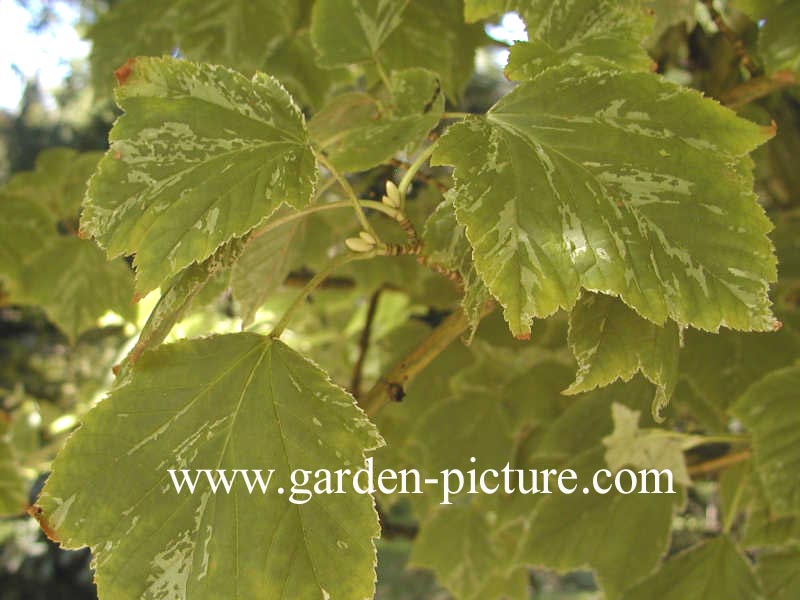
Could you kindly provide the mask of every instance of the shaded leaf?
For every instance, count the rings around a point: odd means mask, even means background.
[[[525,533],[521,558],[530,564],[546,566],[561,572],[589,566],[596,571],[600,583],[608,598],[615,598],[633,582],[648,574],[655,566],[668,547],[673,506],[680,494],[641,495],[636,493],[624,495],[614,490],[604,495],[591,491],[584,493],[579,489],[573,494],[567,495],[559,493],[544,496],[539,502]],[[595,472],[604,466],[602,450],[596,449],[578,456],[565,466],[576,471],[578,484],[591,482]],[[613,540],[608,536],[613,531]]]
[[[781,551],[766,553],[759,556],[757,566],[758,575],[763,585],[764,597],[770,600],[791,600],[796,597],[798,589],[800,589],[800,549],[792,548]]]
[[[283,41],[294,32],[296,24],[302,13],[302,3],[298,0],[178,0],[175,4],[175,29],[178,33],[180,50],[183,55],[193,60],[225,65],[247,73],[262,69],[267,59]]]
[[[10,196],[28,199],[32,203],[37,203],[48,210],[55,220],[75,219],[84,196],[88,181],[102,155],[100,152],[88,152],[80,153],[72,149],[55,147],[46,149],[37,155],[34,170],[16,174],[2,190]]]
[[[800,411],[798,405],[800,390],[800,367],[792,366],[773,372],[748,388],[733,407],[733,412],[751,432],[753,441],[753,462],[755,471],[764,489],[767,501],[777,517],[800,513]]]
[[[241,314],[244,328],[252,322],[257,311],[277,288],[282,285],[288,274],[299,249],[298,238],[301,234],[303,227],[301,219],[295,219],[250,240],[233,268],[231,282],[234,298],[241,304]]]
[[[0,221],[0,280],[11,296],[21,298],[23,294],[21,279],[34,255],[56,237],[57,233],[52,214],[42,206],[26,197],[14,197],[1,193],[0,198],[0,209],[3,217]]]
[[[686,551],[672,557],[655,573],[635,586],[623,596],[623,600],[650,600],[654,598],[661,600],[684,600],[696,596],[698,590],[702,590],[702,600],[757,600],[765,598],[751,566],[731,540],[724,534],[707,542],[695,546]]]
[[[73,340],[82,332],[96,326],[98,320],[110,309],[131,322],[135,317],[135,308],[133,304],[133,276],[126,263],[121,260],[107,261],[102,251],[91,242],[71,237],[61,237],[52,240],[28,262],[22,278],[23,296],[24,303],[41,305],[50,320]]]
[[[462,0],[440,0],[436,2],[421,0],[408,0],[400,2],[385,0],[356,1],[352,0],[318,0],[313,11],[311,29],[312,40],[319,53],[319,64],[328,67],[337,67],[360,63],[375,62],[386,72],[417,67],[426,68],[439,74],[445,92],[451,100],[458,98],[474,67],[474,51],[485,37],[479,26],[465,24],[462,17]]]
[[[378,59],[377,54],[391,33],[401,24],[404,12],[408,5],[407,1],[400,2],[389,0],[317,0],[313,8],[311,27],[311,38],[319,54],[319,63],[325,67],[339,67]]]
[[[680,370],[693,389],[716,408],[727,409],[745,389],[772,371],[792,364],[800,354],[800,338],[787,327],[776,333],[743,333],[724,330],[715,335],[691,330],[685,331],[684,346],[680,355]]]
[[[362,171],[385,162],[398,152],[411,145],[420,143],[440,119],[444,108],[444,97],[441,93],[439,83],[434,73],[423,69],[410,69],[392,72],[390,94],[382,98],[377,98],[361,92],[352,92],[333,98],[309,123],[310,136],[322,149],[338,169],[345,172]]]
[[[765,61],[767,68],[773,71],[784,69],[800,71],[800,40],[796,34],[800,26],[800,4],[793,0],[735,0],[734,5],[744,11],[756,21],[764,21],[759,28],[758,44],[760,52]]]
[[[470,504],[442,507],[422,524],[420,534],[415,540],[409,561],[410,566],[431,569],[436,575],[437,580],[458,598],[465,600],[489,600],[528,597],[527,575],[524,569],[514,566],[510,557],[499,553],[499,549],[492,537],[492,527],[484,511]]]
[[[610,469],[615,472],[623,468],[669,470],[675,482],[681,485],[690,485],[691,481],[685,464],[682,442],[671,435],[671,431],[656,429],[639,429],[640,413],[615,402],[612,406],[612,415],[614,422],[614,430],[612,434],[603,438],[603,443],[606,448],[604,458]]]
[[[0,516],[10,516],[24,513],[28,503],[27,496],[27,485],[20,471],[11,442],[9,428],[8,416],[4,413],[0,413]]]
[[[678,372],[679,330],[671,320],[661,327],[644,319],[618,299],[611,296],[583,293],[570,314],[569,343],[578,363],[578,370],[575,381],[565,392],[571,394],[586,391],[609,384],[617,379],[628,381],[639,371],[658,388],[653,405],[654,417],[668,403],[677,382]]]

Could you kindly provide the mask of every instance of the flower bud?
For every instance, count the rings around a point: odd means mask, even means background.
[[[377,244],[377,240],[369,233],[365,231],[361,231],[359,234],[360,238],[373,246]]]
[[[386,180],[386,195],[392,202],[396,202],[399,207],[400,201],[400,193],[398,188],[394,182],[390,180]]]
[[[363,253],[372,251],[375,245],[370,243],[360,238],[347,238],[345,241],[346,246],[352,251],[358,253]]]

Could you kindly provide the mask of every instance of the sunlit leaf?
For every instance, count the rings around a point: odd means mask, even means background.
[[[83,231],[94,236],[111,256],[136,253],[137,291],[146,293],[193,262],[205,260],[221,244],[250,230],[284,202],[298,208],[309,201],[317,178],[314,159],[309,146],[303,116],[286,91],[274,79],[260,73],[250,80],[226,68],[169,59],[140,58],[126,65],[118,74],[117,101],[125,112],[110,133],[111,146],[90,183],[81,223]]]
[[[170,344],[142,356],[129,377],[84,418],[82,427],[72,436],[53,465],[53,471],[39,499],[40,521],[66,547],[92,546],[96,562],[95,579],[100,597],[119,598],[302,598],[367,598],[374,593],[375,538],[379,530],[371,497],[354,492],[320,496],[303,505],[289,503],[292,469],[355,469],[364,464],[364,451],[379,445],[379,435],[347,393],[329,382],[324,372],[280,342],[252,334],[242,333]],[[177,494],[168,474],[167,469],[228,469],[262,468],[276,470],[264,495],[258,486],[251,495],[240,479],[228,494],[221,489],[213,496],[207,484],[199,483],[194,494]]]
[[[433,163],[454,165],[456,181],[451,197],[474,250],[475,266],[487,286],[502,305],[512,333],[526,338],[532,319],[574,306],[581,288],[617,295],[646,319],[661,325],[669,318],[680,324],[711,330],[724,326],[741,329],[768,330],[776,327],[767,292],[776,275],[773,249],[766,235],[771,225],[753,196],[748,152],[766,140],[769,134],[698,94],[647,74],[587,72],[575,67],[552,68],[503,97],[484,118],[473,118],[450,128],[437,147]]]

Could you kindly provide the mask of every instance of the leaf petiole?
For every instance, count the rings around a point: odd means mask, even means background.
[[[404,213],[405,207],[405,203],[407,191],[416,175],[435,150],[437,143],[436,141],[422,151],[418,157],[411,163],[398,186],[400,197],[400,203],[399,210]]]

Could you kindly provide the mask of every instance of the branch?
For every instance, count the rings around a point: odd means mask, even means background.
[[[438,325],[420,344],[402,359],[385,375],[374,385],[363,399],[359,399],[359,403],[362,408],[369,416],[373,416],[384,406],[391,401],[400,401],[405,395],[405,387],[456,339],[469,329],[470,324],[463,310],[459,308]],[[494,307],[494,303],[487,303],[484,307],[481,317],[488,315]]]
[[[698,475],[702,475],[712,473],[747,460],[752,455],[749,449],[738,452],[724,455],[720,457],[699,463],[688,467],[688,474],[693,477]]]
[[[335,167],[322,152],[316,152],[315,155],[317,159],[331,174],[339,183],[349,200],[356,214],[362,228],[366,232],[372,235],[376,239],[380,238],[367,219],[360,202],[353,189],[347,180]]]
[[[723,103],[732,108],[736,108],[757,100],[782,89],[800,83],[800,78],[792,71],[784,70],[779,71],[767,76],[755,77],[725,92],[722,98]]]
[[[379,287],[371,296],[366,316],[365,324],[359,342],[359,354],[353,369],[353,373],[350,388],[352,395],[357,398],[360,394],[360,390],[363,366],[369,346],[372,327],[383,288]]]
[[[355,287],[355,282],[352,278],[330,276],[323,280],[318,287],[321,289],[336,289],[347,290]],[[306,271],[297,271],[289,274],[282,284],[288,287],[303,287],[312,279],[313,273]]]

